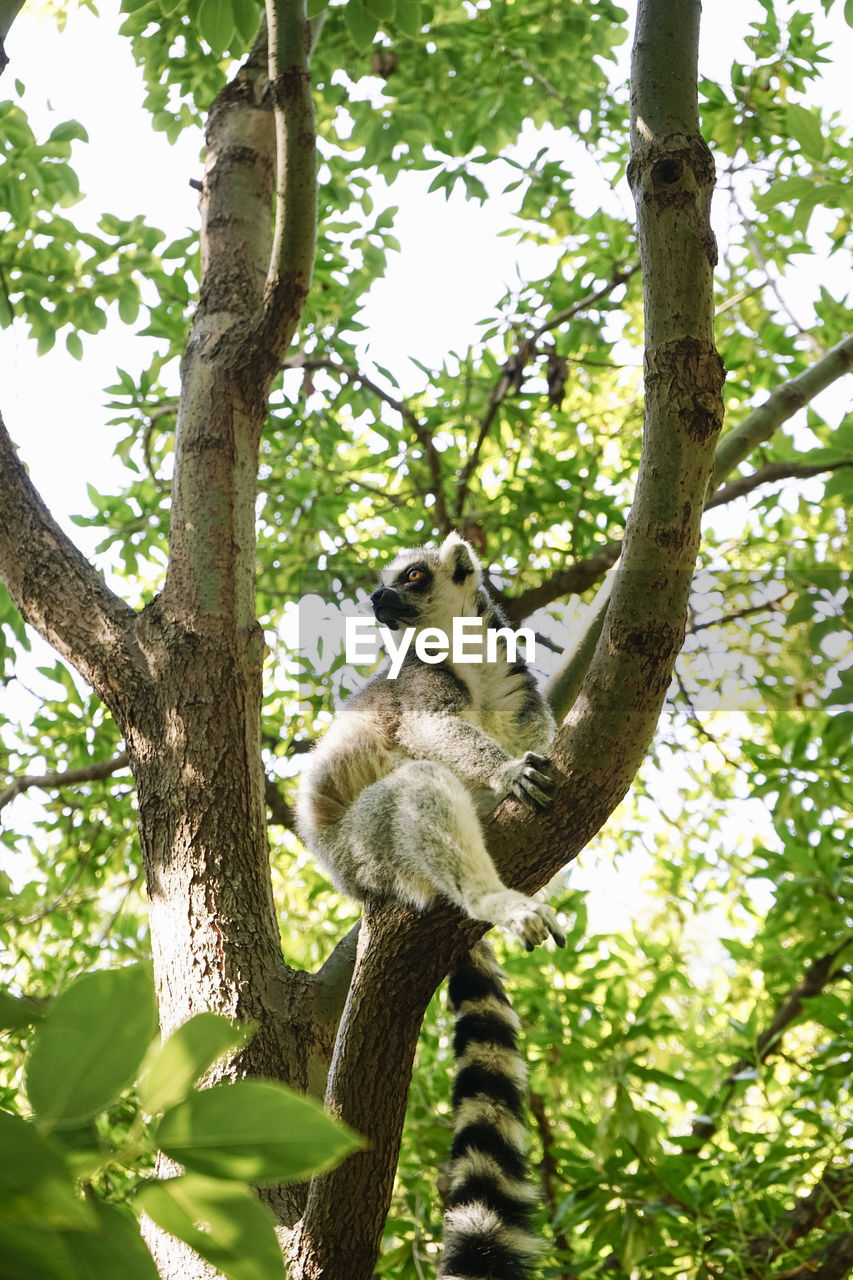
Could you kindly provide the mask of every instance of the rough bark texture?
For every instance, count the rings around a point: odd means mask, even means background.
[[[366,913],[351,985],[355,936],[348,937],[318,976],[295,973],[282,960],[269,873],[260,749],[261,635],[253,614],[254,516],[258,451],[270,383],[295,330],[309,284],[315,219],[314,138],[307,67],[313,31],[295,0],[269,1],[269,63],[261,45],[211,108],[201,206],[203,283],[185,358],[177,434],[169,567],[163,595],[137,616],[115,596],[51,521],[0,428],[0,568],[22,613],[91,683],[113,712],[124,735],[136,781],[161,1019],[166,1032],[204,1008],[257,1022],[257,1038],[227,1073],[259,1072],[322,1093],[329,1061],[327,1104],[370,1141],[369,1148],[305,1189],[268,1196],[287,1225],[306,1209],[291,1246],[294,1280],[371,1280],[389,1203],[416,1041],[427,1001],[452,961],[484,931],[447,908],[419,916],[390,906]],[[647,313],[647,404],[642,466],[611,603],[586,677],[553,750],[561,787],[552,813],[535,822],[507,800],[489,822],[489,844],[509,885],[537,890],[587,843],[625,793],[650,743],[683,634],[688,590],[720,421],[722,373],[710,330],[713,241],[707,218],[714,171],[695,118],[698,0],[648,0],[640,5],[632,97],[632,184],[637,198]],[[203,1276],[208,1270],[186,1251],[162,1241],[155,1245],[163,1278]]]

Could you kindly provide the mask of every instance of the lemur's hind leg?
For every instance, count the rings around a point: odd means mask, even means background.
[[[342,822],[342,832],[358,885],[364,896],[390,896],[422,908],[441,894],[475,919],[488,921],[516,934],[530,951],[550,934],[561,947],[566,941],[552,908],[504,886],[487,851],[472,797],[457,776],[444,766],[428,761],[409,761],[362,791]]]

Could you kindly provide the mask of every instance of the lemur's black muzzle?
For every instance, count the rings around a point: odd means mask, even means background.
[[[375,616],[380,623],[392,630],[398,630],[401,624],[413,619],[417,616],[417,610],[395,590],[384,585],[379,587],[370,595],[370,600]]]

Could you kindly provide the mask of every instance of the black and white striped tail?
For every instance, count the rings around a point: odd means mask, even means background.
[[[457,1063],[453,1094],[454,1138],[451,1152],[450,1187],[444,1223],[444,1252],[438,1280],[529,1280],[541,1246],[529,1228],[538,1195],[525,1180],[525,1129],[523,1118],[528,1073],[517,1047],[519,1022],[506,997],[502,980],[504,976],[488,944],[480,941],[450,975],[449,994],[456,1013],[455,1048]]]

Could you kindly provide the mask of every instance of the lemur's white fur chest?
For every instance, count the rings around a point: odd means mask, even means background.
[[[529,688],[522,674],[513,672],[509,663],[501,659],[493,663],[454,665],[452,669],[470,693],[471,703],[460,714],[461,718],[479,727],[511,754],[517,753],[520,748],[519,738],[520,716],[529,698]]]

